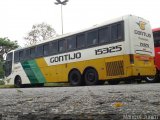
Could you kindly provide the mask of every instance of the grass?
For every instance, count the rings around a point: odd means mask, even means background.
[[[14,88],[14,85],[0,85],[0,88]]]
[[[44,87],[62,87],[69,86],[69,84],[67,83],[46,83],[45,82]],[[13,85],[0,85],[0,89],[3,88],[15,88],[15,86]]]

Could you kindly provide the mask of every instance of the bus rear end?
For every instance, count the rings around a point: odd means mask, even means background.
[[[155,56],[154,49],[154,45],[152,32],[150,24],[148,21],[142,18],[134,16],[132,16],[128,19],[128,23],[129,39],[126,40],[127,43],[128,41],[128,49],[125,51],[127,51],[129,55],[130,63],[127,70],[127,75],[130,76],[142,78],[150,76],[154,76],[154,75],[156,71],[154,63],[154,54]]]

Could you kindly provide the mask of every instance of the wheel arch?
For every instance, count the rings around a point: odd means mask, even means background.
[[[14,83],[15,85],[15,81],[19,78],[21,78],[20,75],[16,75],[14,79]],[[22,84],[22,79],[21,82]]]

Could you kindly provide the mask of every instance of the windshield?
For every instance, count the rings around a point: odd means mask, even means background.
[[[160,47],[160,31],[155,31],[157,32],[153,32],[154,42],[155,47]]]
[[[13,52],[12,52],[8,54],[7,55],[6,60],[4,65],[5,75],[6,77],[10,75],[12,70],[12,62]]]
[[[6,61],[11,61],[12,60],[12,56],[13,56],[12,52],[10,53],[8,53],[6,57]]]

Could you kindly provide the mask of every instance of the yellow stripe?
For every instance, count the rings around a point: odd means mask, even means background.
[[[137,59],[136,56],[138,55],[134,55],[134,64],[130,64],[130,59],[129,55],[120,55],[122,56],[118,56],[105,58],[90,60],[82,61],[78,62],[74,62],[65,64],[48,66],[43,57],[35,60],[40,68],[40,69],[47,81],[48,82],[68,82],[68,75],[71,69],[76,68],[82,73],[86,67],[93,67],[97,70],[99,77],[100,80],[104,80],[116,78],[122,78],[130,76],[136,76],[140,73],[142,75],[154,75],[156,70],[155,71],[154,61],[153,59],[149,61],[147,62],[149,63],[145,63],[145,61]],[[107,71],[107,69],[111,70],[113,71]],[[124,70],[124,71],[121,70],[125,69]]]

